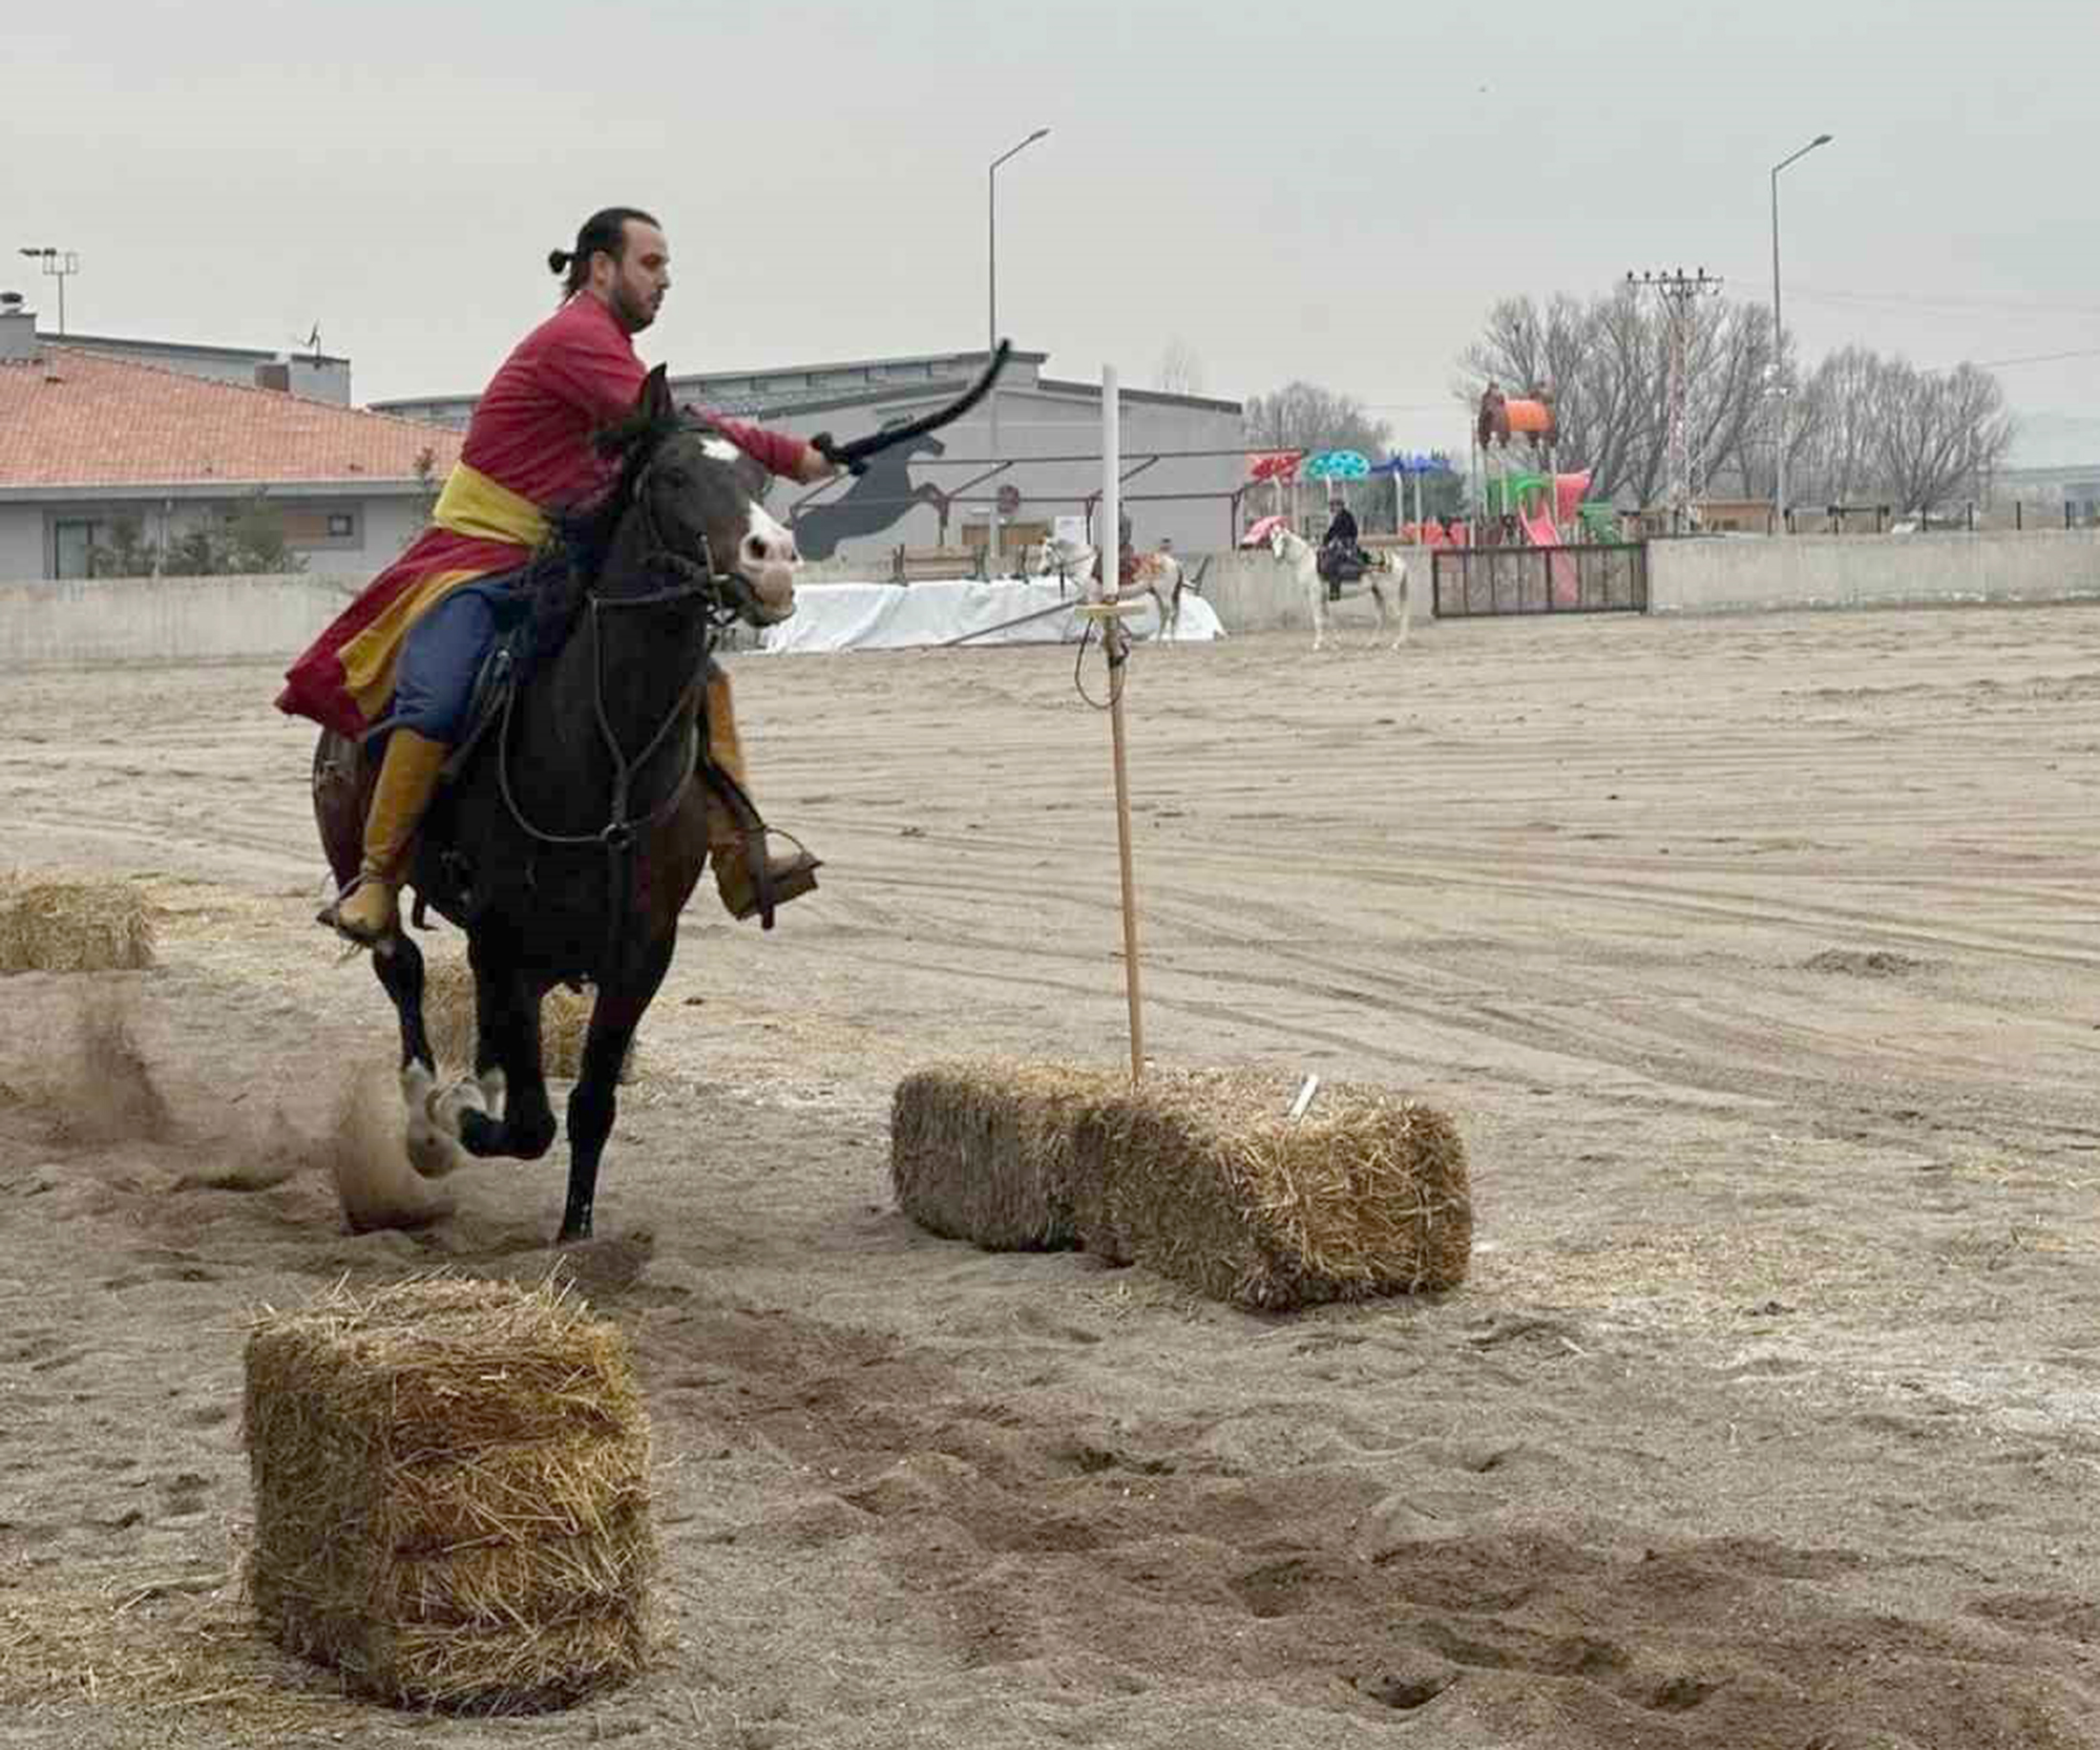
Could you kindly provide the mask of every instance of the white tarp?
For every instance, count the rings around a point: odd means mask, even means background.
[[[976,633],[966,646],[1033,643],[1078,643],[1084,627],[1076,610],[1082,597],[1055,579],[994,580],[936,580],[910,584],[846,582],[797,585],[795,613],[788,621],[765,630],[761,649],[774,653],[903,648],[940,644]],[[1173,642],[1208,642],[1225,635],[1214,612],[1202,598],[1185,590]],[[1139,597],[1140,611],[1124,617],[1134,637],[1146,640],[1157,635],[1159,614],[1149,597]]]

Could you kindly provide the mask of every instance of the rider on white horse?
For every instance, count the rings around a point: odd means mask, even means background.
[[[1305,597],[1314,630],[1314,651],[1324,648],[1328,622],[1327,609],[1332,587],[1320,576],[1319,556],[1312,544],[1280,520],[1269,533],[1269,544],[1275,559],[1290,566]],[[1394,649],[1405,643],[1408,635],[1407,574],[1404,559],[1390,550],[1375,560],[1366,556],[1359,580],[1346,586],[1333,585],[1332,598],[1337,600],[1368,592],[1376,607],[1380,636],[1387,630],[1389,612],[1385,581],[1391,579],[1399,622]]]
[[[1354,581],[1370,568],[1371,562],[1361,548],[1358,525],[1340,490],[1338,486],[1331,490],[1330,500],[1333,517],[1319,546],[1319,572],[1330,587],[1330,600],[1341,600],[1341,585]]]

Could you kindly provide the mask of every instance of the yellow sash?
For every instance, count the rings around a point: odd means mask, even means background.
[[[464,537],[503,541],[536,550],[549,537],[547,520],[537,506],[463,462],[456,462],[450,473],[431,517],[433,524]]]
[[[409,631],[431,607],[460,586],[488,574],[485,568],[436,571],[404,590],[339,652],[346,687],[368,721],[377,721],[392,693],[400,648]],[[547,519],[536,505],[461,461],[452,468],[431,517],[432,525],[464,538],[513,544],[529,552],[542,545],[551,535]]]

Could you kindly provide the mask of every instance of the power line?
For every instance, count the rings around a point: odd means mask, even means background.
[[[1925,374],[1936,374],[1959,369],[1966,366],[1981,369],[2001,369],[2023,366],[2100,357],[2100,348],[1998,360],[1964,360],[1953,364],[1922,369]]]
[[[2100,306],[2074,304],[1954,292],[1901,292],[1819,286],[1805,286],[1797,289],[1789,284],[1789,296],[1804,296],[1817,299],[1928,307],[2002,309],[2038,313],[2100,315]]]

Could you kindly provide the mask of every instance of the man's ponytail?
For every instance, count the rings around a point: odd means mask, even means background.
[[[660,226],[653,215],[634,207],[609,207],[593,214],[579,228],[573,250],[553,249],[547,256],[550,272],[563,277],[562,297],[565,301],[588,285],[591,260],[596,253],[607,253],[618,263],[623,256],[625,244],[625,225],[630,219],[652,226]]]

